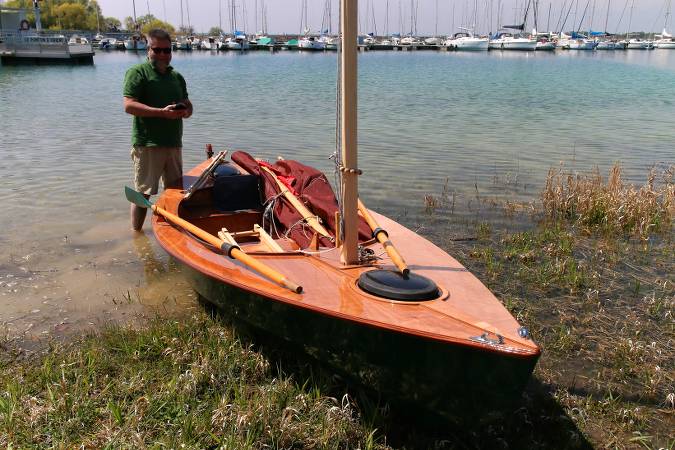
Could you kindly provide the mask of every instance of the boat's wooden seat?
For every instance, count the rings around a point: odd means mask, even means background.
[[[249,239],[253,238],[258,240],[261,248],[256,251],[263,251],[275,253],[281,253],[285,251],[260,225],[255,224],[252,230],[233,232],[229,232],[227,228],[223,228],[218,232],[218,236],[223,240],[233,245],[238,245],[241,239]]]

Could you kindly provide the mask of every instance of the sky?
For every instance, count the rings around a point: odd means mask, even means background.
[[[499,22],[503,24],[521,23],[527,0],[359,0],[361,32],[375,32],[379,35],[398,32],[407,33],[416,28],[418,35],[445,35],[455,32],[458,26],[470,26],[475,23],[478,32],[485,32],[496,29]],[[604,30],[607,22],[607,31],[615,33],[625,33],[630,25],[631,31],[662,31],[670,0],[539,0],[538,29],[543,31],[549,28],[554,32],[567,17],[564,29]],[[307,27],[316,32],[328,27],[327,20],[323,20],[326,2],[332,5],[333,31],[337,26],[339,0],[235,0],[237,29],[252,33],[263,28],[263,4],[266,10],[267,32],[273,34],[296,34],[306,27],[301,24],[303,3],[307,4]],[[181,26],[181,3],[183,8],[183,23],[192,25],[197,32],[207,32],[211,27],[220,26],[226,31],[231,30],[229,8],[232,0],[135,0],[137,15],[152,14],[177,26]],[[133,15],[133,0],[98,0],[104,15],[116,17],[123,21],[125,17]],[[532,28],[534,23],[533,14],[531,10],[528,19],[528,29]],[[411,20],[411,10],[416,11],[416,19]],[[668,29],[672,32],[672,20],[668,19]],[[608,3],[610,16],[607,20]]]

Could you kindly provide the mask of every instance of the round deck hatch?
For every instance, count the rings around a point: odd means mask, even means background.
[[[432,300],[439,297],[440,291],[437,285],[431,280],[425,277],[413,273],[403,276],[399,271],[383,270],[371,270],[360,275],[358,282],[358,286],[363,290],[370,294],[391,300],[416,302]]]

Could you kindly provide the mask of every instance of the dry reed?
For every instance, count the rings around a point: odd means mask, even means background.
[[[606,183],[597,167],[589,174],[574,174],[565,172],[562,167],[549,169],[546,185],[541,195],[544,214],[555,221],[564,220],[591,229],[598,229],[612,233],[620,232],[645,239],[652,233],[670,231],[675,217],[675,164],[660,173],[652,167],[645,185],[639,187],[623,182],[621,166],[617,163],[610,170]]]

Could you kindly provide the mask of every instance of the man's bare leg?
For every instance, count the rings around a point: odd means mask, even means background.
[[[136,231],[141,231],[143,226],[144,221],[147,213],[147,208],[143,208],[136,205],[132,203],[130,209],[132,229]],[[143,194],[143,195],[147,200],[151,196]]]

